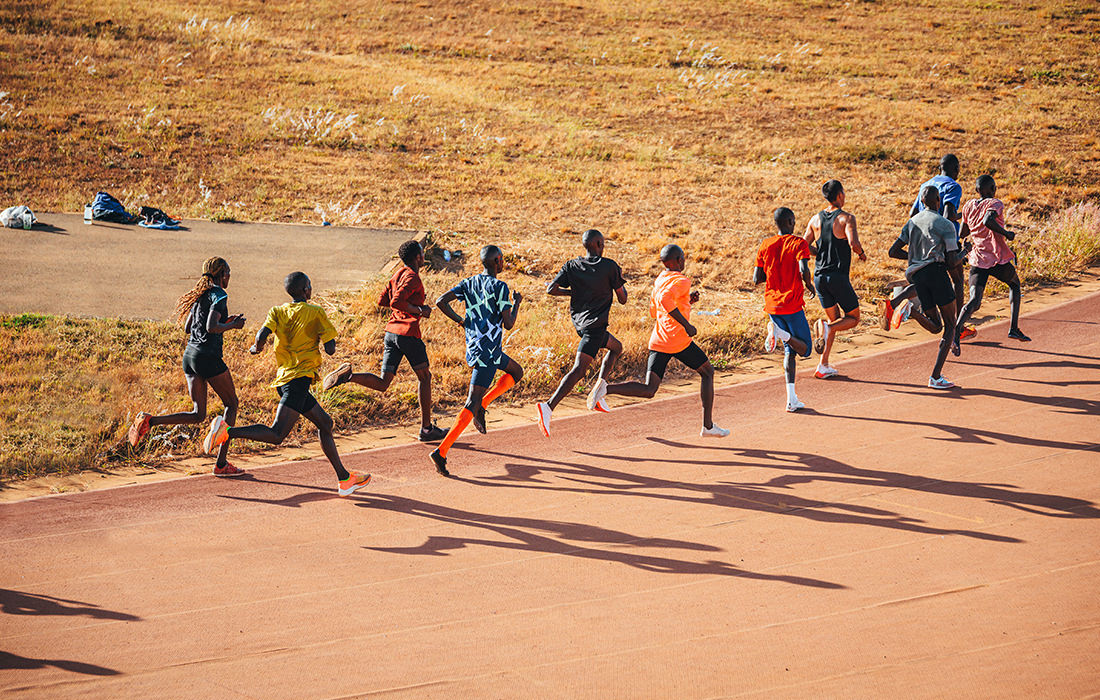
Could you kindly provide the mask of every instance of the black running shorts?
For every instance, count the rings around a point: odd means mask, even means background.
[[[184,373],[189,376],[197,376],[207,380],[228,371],[227,366],[220,355],[197,352],[189,345],[183,354],[182,365]]]
[[[926,313],[929,309],[942,307],[956,300],[953,285],[944,263],[935,262],[925,266],[913,273],[912,278],[921,307]]]
[[[598,328],[596,329],[590,329],[583,332],[579,331],[580,341],[578,347],[578,353],[584,354],[594,358],[598,355],[599,351],[607,346],[608,339],[610,335],[606,328]]]
[[[310,392],[310,387],[312,383],[312,377],[299,377],[276,388],[280,399],[280,404],[301,414],[309,411],[319,404]]]
[[[705,352],[693,341],[688,347],[676,353],[666,353],[650,350],[647,363],[647,373],[652,372],[663,379],[669,361],[674,357],[692,370],[697,370],[709,361]]]
[[[388,373],[395,374],[403,358],[407,358],[411,367],[415,368],[428,364],[428,357],[425,344],[421,338],[410,336],[399,335],[386,331],[384,338],[384,348],[382,362],[382,374]]]
[[[847,275],[840,273],[832,274],[828,273],[814,277],[814,282],[822,308],[828,309],[838,305],[845,314],[850,313],[859,307],[858,298]]]
[[[998,264],[990,268],[980,268],[971,266],[969,276],[969,284],[971,287],[980,286],[984,289],[988,279],[991,276],[1007,285],[1013,282],[1017,277],[1017,272],[1015,266],[1011,262]]]

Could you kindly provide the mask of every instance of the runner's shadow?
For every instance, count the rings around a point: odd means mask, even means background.
[[[286,486],[303,490],[285,497],[277,499],[218,494],[218,498],[287,507],[298,508],[310,503],[325,501],[340,498],[333,488],[324,489],[307,484],[273,481],[254,477],[248,481],[252,483]]]
[[[1081,415],[1095,415],[1100,414],[1100,401],[1073,397],[1036,395],[1019,393],[993,389],[964,387],[957,387],[952,389],[931,394],[930,392],[911,388],[888,390],[894,393],[906,394],[917,396],[932,396],[954,400],[961,400],[976,397],[986,397],[1011,400],[1054,408],[1064,408],[1070,410],[1057,412]]]
[[[694,483],[615,470],[577,462],[572,463],[505,453],[494,453],[506,457],[514,457],[524,461],[504,464],[508,475],[467,480],[472,483],[490,487],[519,488],[670,501],[714,506],[782,515],[829,523],[881,527],[925,534],[955,535],[996,542],[1021,543],[1017,538],[985,532],[934,527],[919,519],[884,509],[852,503],[825,501],[798,496],[790,490],[791,485],[782,485],[726,482],[718,483]],[[590,453],[578,451],[577,455],[628,462],[655,462],[725,467],[804,468],[806,461],[824,459],[813,455],[727,448],[730,452],[738,452],[748,459],[714,460],[647,458]],[[544,472],[570,485],[560,486],[550,479],[535,478]],[[650,437],[651,441],[670,446],[681,444]],[[916,477],[897,475],[916,483]],[[849,465],[837,464],[847,469]]]
[[[0,651],[0,670],[28,670],[39,669],[51,666],[66,671],[88,675],[103,676],[121,675],[121,671],[86,663],[67,660],[36,659],[19,656],[6,651]]]
[[[796,464],[802,473],[775,477],[764,485],[786,488],[794,485],[820,481],[840,482],[868,486],[878,486],[958,497],[980,499],[991,503],[1050,517],[1077,519],[1100,519],[1100,509],[1091,501],[1073,497],[1019,491],[1009,484],[951,481],[876,470],[857,468],[829,458],[804,453],[736,448],[717,448],[734,451],[752,457],[785,456]],[[889,419],[854,417],[859,420],[871,420],[904,424],[927,425],[964,433],[971,430]],[[679,449],[698,449],[702,446],[651,437],[650,441]]]
[[[495,539],[447,536],[429,536],[423,544],[415,547],[363,547],[370,550],[401,555],[446,556],[450,551],[475,546],[480,546],[617,563],[642,570],[659,573],[701,575],[718,575],[781,582],[818,588],[841,589],[841,584],[811,578],[749,571],[720,560],[693,561],[625,551],[625,547],[678,549],[695,551],[718,552],[723,550],[712,545],[662,538],[646,538],[582,523],[476,513],[395,495],[379,495],[371,494],[358,506],[392,511],[445,523],[476,528],[498,535],[504,539]],[[582,546],[579,542],[612,545],[613,549]],[[458,478],[469,483],[478,483],[470,479]]]
[[[40,594],[35,594],[5,589],[0,589],[0,613],[14,615],[84,616],[97,619],[140,621],[140,617],[125,613],[100,608],[92,604]]]

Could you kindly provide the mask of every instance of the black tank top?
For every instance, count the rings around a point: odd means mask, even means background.
[[[820,229],[820,235],[817,242],[817,254],[816,258],[815,275],[832,274],[840,273],[846,276],[849,274],[851,259],[851,248],[847,238],[836,238],[833,233],[833,226],[837,216],[843,211],[838,209],[833,211],[823,211],[819,213]]]

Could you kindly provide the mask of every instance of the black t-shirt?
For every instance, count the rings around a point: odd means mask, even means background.
[[[206,292],[193,304],[190,314],[190,332],[188,347],[202,354],[213,354],[221,357],[223,348],[223,338],[221,333],[209,333],[206,327],[211,307],[213,307],[222,314],[222,322],[228,317],[227,302],[227,294],[222,288],[215,286]]]
[[[608,324],[609,313],[614,297],[614,291],[625,285],[620,266],[612,260],[596,256],[589,256],[571,260],[566,263],[553,281],[561,288],[571,290],[570,308],[573,323],[579,333],[605,329]]]

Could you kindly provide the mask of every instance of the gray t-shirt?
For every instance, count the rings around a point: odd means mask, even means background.
[[[946,262],[946,252],[958,250],[957,236],[954,227],[950,221],[941,215],[931,210],[924,210],[915,215],[904,225],[898,240],[908,247],[908,258],[909,264],[906,270],[906,277],[911,283],[913,274],[929,264]]]

